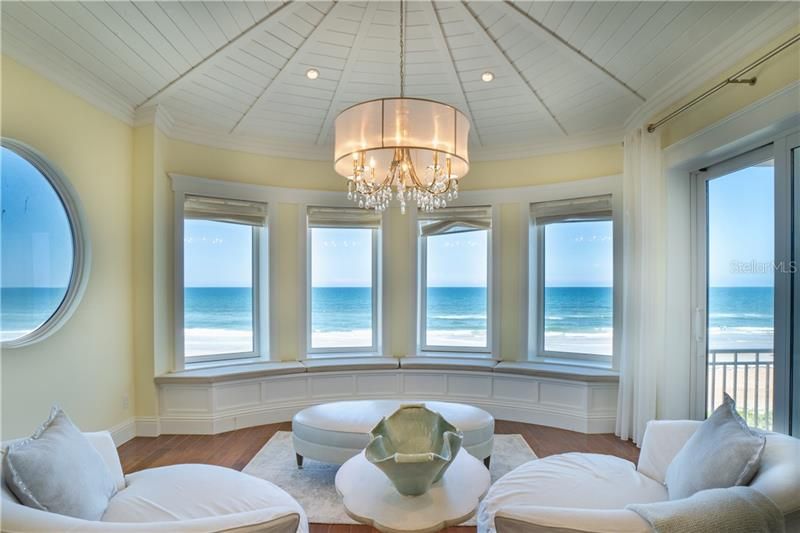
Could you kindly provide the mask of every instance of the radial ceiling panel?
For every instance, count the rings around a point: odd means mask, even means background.
[[[200,2],[22,2],[2,1],[2,51],[124,117],[158,104],[173,118],[173,133],[180,138],[292,157],[330,158],[334,120],[340,111],[360,101],[400,94],[399,3],[390,1]],[[764,42],[797,23],[796,4],[763,2],[477,2],[425,0],[407,3],[405,95],[439,100],[464,110],[472,122],[471,149],[474,158],[522,157],[549,148],[620,139],[625,120],[648,100],[697,70],[710,56],[737,57],[750,50],[754,35]],[[480,79],[487,70],[495,75],[489,84]],[[316,80],[306,78],[310,68],[320,71]]]

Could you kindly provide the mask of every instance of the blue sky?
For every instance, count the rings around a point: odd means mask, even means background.
[[[72,267],[72,238],[64,208],[55,192],[44,177],[29,162],[3,146],[1,153],[0,170],[2,174],[2,185],[0,202],[2,213],[0,244],[2,256],[2,287],[67,287]]]
[[[754,261],[768,267],[774,257],[774,171],[772,166],[757,166],[744,169],[710,181],[708,187],[709,225],[709,285],[714,286],[772,286],[774,282],[774,273],[768,269],[760,273],[753,273],[731,267],[741,263],[750,264]]]
[[[487,283],[487,231],[473,231],[468,232],[428,237],[427,262],[428,260],[427,279],[428,287],[485,287]]]
[[[613,279],[613,245],[612,224],[609,220],[598,222],[574,222],[548,225],[545,229],[545,287],[611,287]]]
[[[372,282],[372,230],[362,229],[314,228],[312,232],[311,243],[312,287],[370,287]]]
[[[250,286],[252,282],[252,230],[252,226],[197,220],[186,220],[184,227],[184,285],[188,287],[243,287]]]

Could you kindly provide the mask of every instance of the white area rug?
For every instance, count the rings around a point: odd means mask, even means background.
[[[246,473],[272,482],[290,493],[304,508],[310,522],[332,524],[356,524],[346,513],[334,485],[335,476],[339,466],[327,464],[305,459],[303,469],[297,469],[290,432],[278,431],[254,457],[243,470]],[[491,462],[491,477],[493,482],[518,466],[537,457],[520,434],[495,435],[493,452]],[[474,525],[474,521],[470,520],[463,525]]]

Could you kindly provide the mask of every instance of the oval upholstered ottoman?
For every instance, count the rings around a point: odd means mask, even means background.
[[[448,421],[463,432],[464,437],[462,446],[473,456],[484,461],[488,469],[493,444],[494,418],[486,411],[470,405],[433,401],[381,400],[358,400],[327,403],[311,407],[298,412],[292,419],[292,434],[298,467],[302,467],[303,457],[327,463],[342,464],[362,451],[369,442],[369,433],[382,418],[391,414],[403,404],[423,403],[430,409],[438,412]]]

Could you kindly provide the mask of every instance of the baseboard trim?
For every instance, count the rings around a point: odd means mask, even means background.
[[[119,446],[132,439],[137,436],[137,431],[134,417],[109,428],[109,431],[116,446]]]
[[[158,417],[136,417],[135,422],[135,431],[137,437],[156,437],[161,434],[160,421]]]

